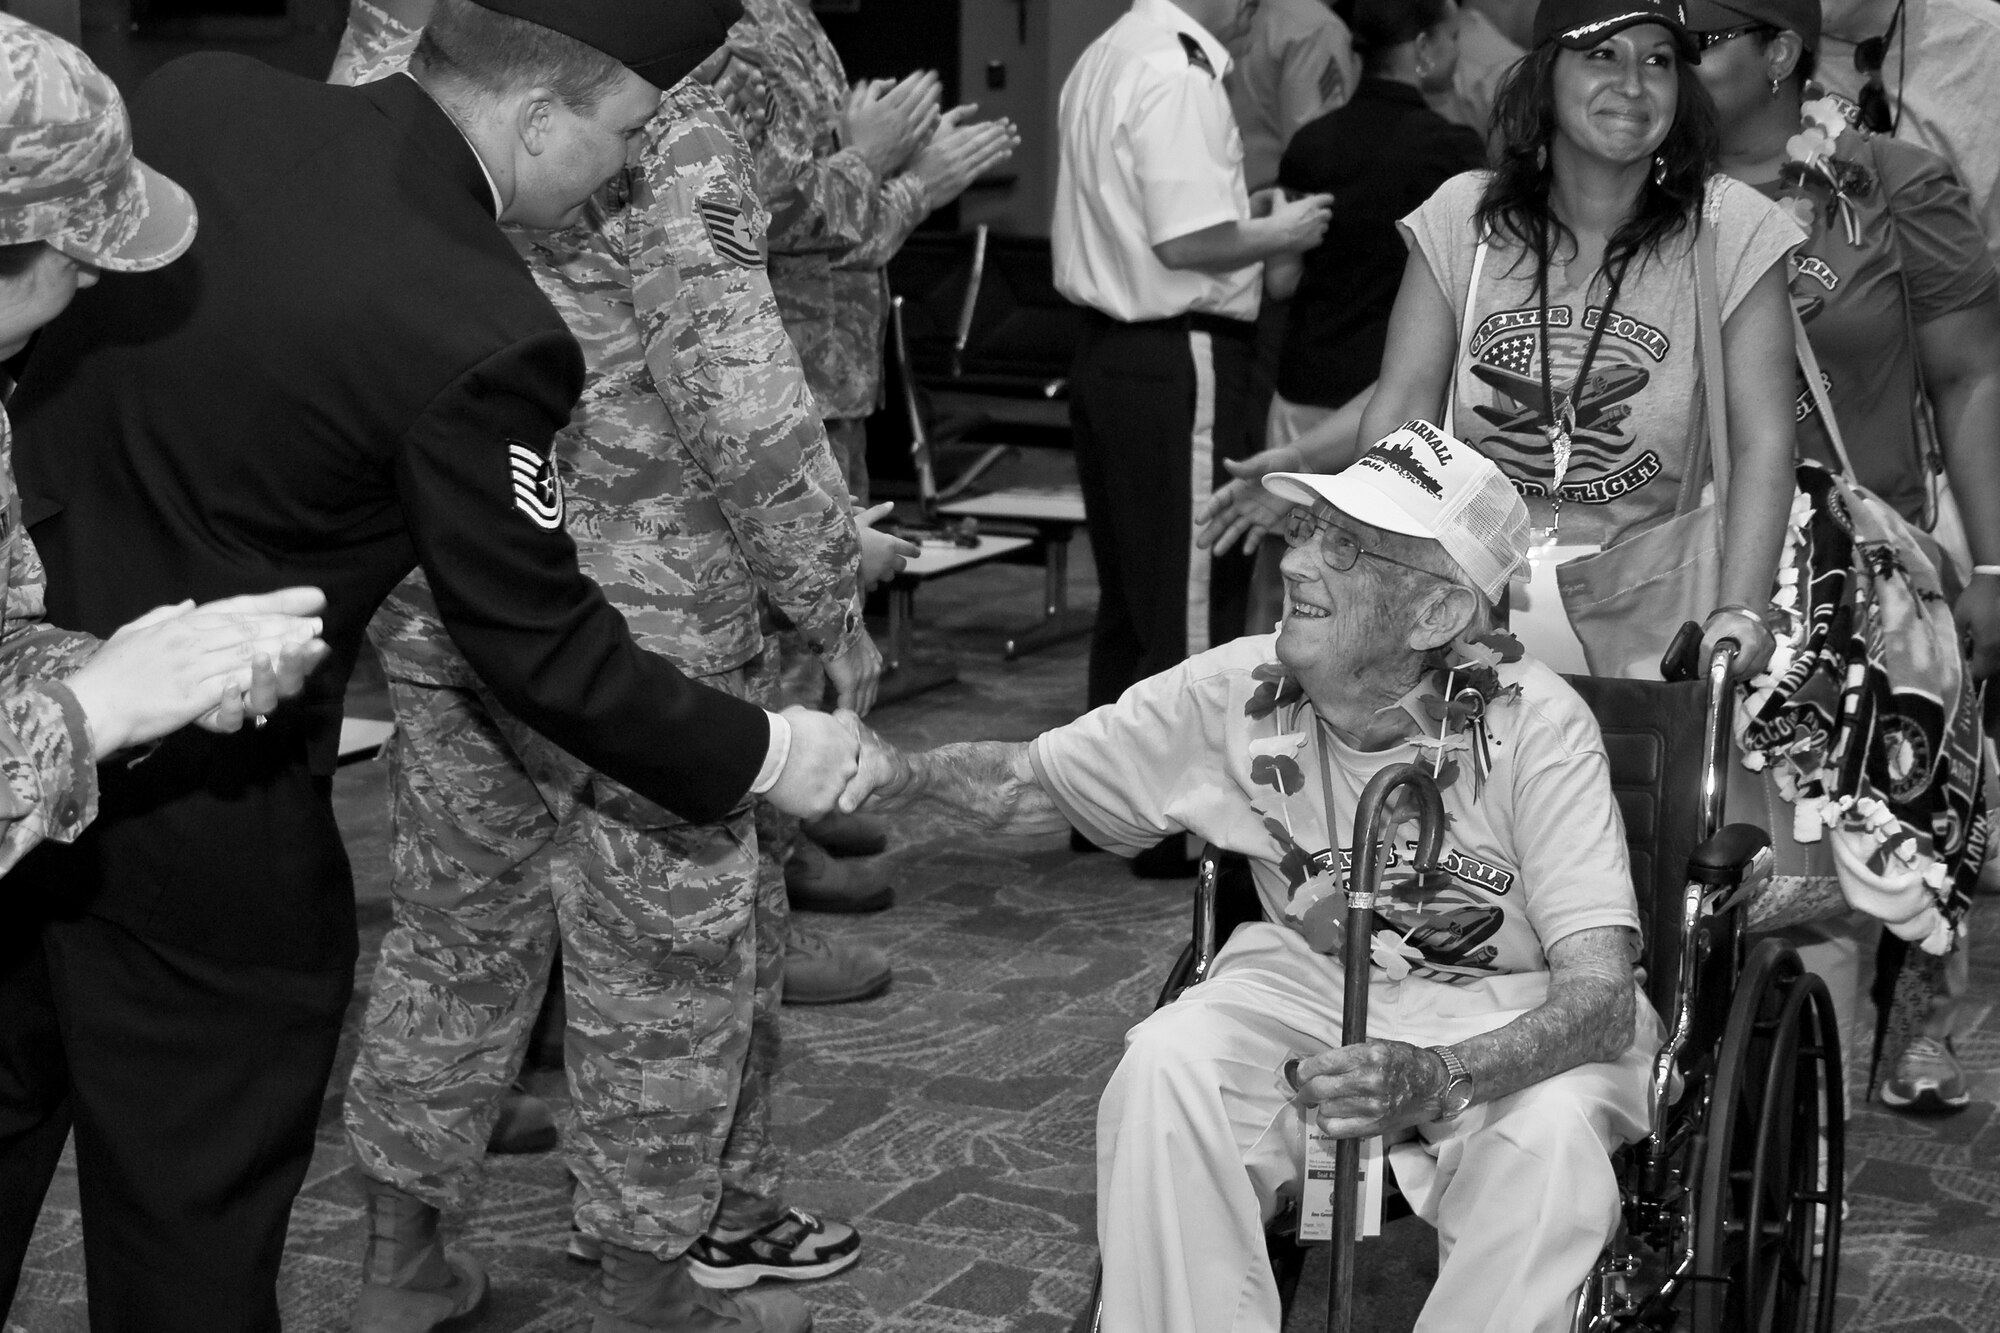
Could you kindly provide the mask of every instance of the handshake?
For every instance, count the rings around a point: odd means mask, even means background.
[[[843,708],[829,714],[793,706],[782,711],[791,728],[791,747],[784,768],[765,798],[784,812],[801,818],[815,818],[834,810],[851,814],[883,788],[898,782],[902,772],[901,757],[851,710]]]

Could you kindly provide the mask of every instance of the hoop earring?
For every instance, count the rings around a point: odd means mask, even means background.
[[[1667,165],[1662,155],[1655,155],[1652,177],[1653,183],[1657,186],[1663,184],[1667,174]]]

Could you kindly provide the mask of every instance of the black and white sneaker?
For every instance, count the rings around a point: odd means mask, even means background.
[[[698,1284],[713,1289],[742,1289],[766,1278],[795,1281],[825,1278],[846,1269],[859,1259],[860,1236],[852,1226],[838,1221],[824,1220],[797,1208],[789,1208],[776,1220],[756,1230],[736,1236],[707,1235],[697,1239],[686,1255],[690,1272]]]

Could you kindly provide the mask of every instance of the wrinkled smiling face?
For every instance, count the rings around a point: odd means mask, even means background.
[[[1336,691],[1363,675],[1407,661],[1422,577],[1363,555],[1348,570],[1335,570],[1324,560],[1322,536],[1288,550],[1280,566],[1286,593],[1284,616],[1276,646],[1280,661],[1298,678],[1310,696],[1322,690]],[[1311,510],[1319,518],[1331,520],[1358,539],[1363,551],[1377,548],[1382,534],[1321,502]]]

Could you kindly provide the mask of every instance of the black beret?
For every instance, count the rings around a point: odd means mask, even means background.
[[[671,88],[725,43],[729,29],[742,14],[740,0],[474,0],[479,6],[559,32],[620,61],[638,75],[663,90]]]

